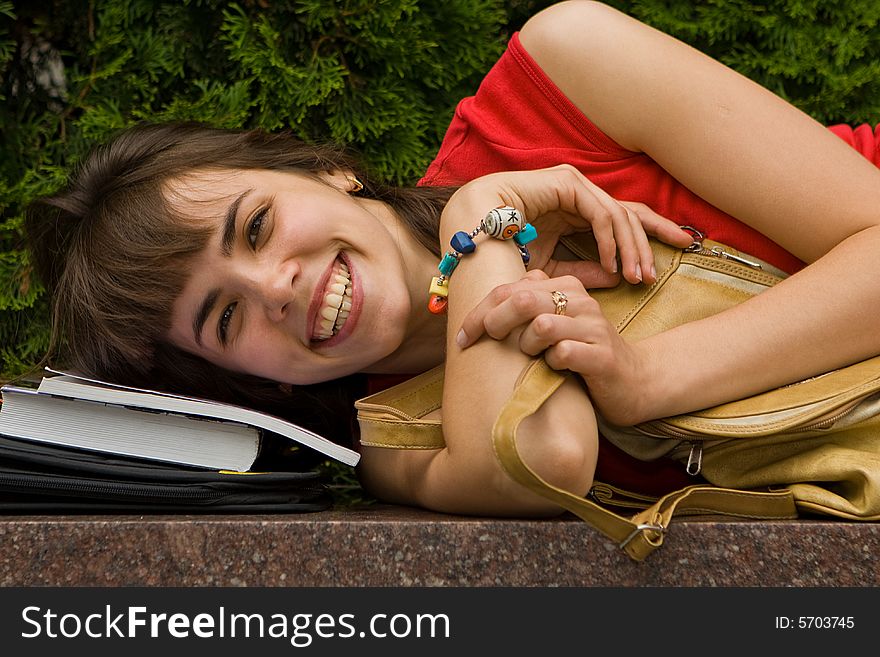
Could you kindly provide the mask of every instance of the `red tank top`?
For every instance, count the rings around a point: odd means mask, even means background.
[[[570,163],[617,199],[642,202],[679,224],[694,226],[711,238],[754,255],[792,274],[804,264],[773,241],[692,193],[647,155],[626,150],[601,131],[564,95],[523,48],[517,34],[513,35],[505,53],[485,77],[475,95],[460,101],[436,157],[418,184],[423,185],[460,185],[479,176],[499,171],[539,168]],[[596,479],[655,496],[696,482],[678,464],[666,459],[646,463],[635,459],[601,439]],[[865,124],[855,129],[842,125],[829,128],[876,165],[880,159],[880,136]],[[372,388],[382,387],[382,381],[374,381]]]

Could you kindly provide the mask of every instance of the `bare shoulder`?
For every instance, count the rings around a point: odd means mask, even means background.
[[[599,21],[607,21],[616,19],[624,15],[617,10],[603,3],[590,0],[563,0],[544,9],[537,13],[524,24],[521,33],[524,39],[546,39],[551,42],[554,35],[559,36],[560,30],[564,33],[576,33],[578,28],[582,28],[586,25],[592,25]]]
[[[642,110],[638,106],[647,95],[638,92],[641,86],[651,82],[651,68],[656,69],[656,42],[666,39],[665,35],[607,5],[589,0],[564,0],[537,13],[524,24],[520,32],[520,41],[525,49],[554,83],[603,131],[623,146],[633,151],[643,151],[640,137],[632,131],[642,123],[638,119]]]
[[[522,45],[552,81],[601,131],[629,150],[647,154],[686,187],[716,207],[747,224],[806,262],[813,262],[849,236],[878,223],[876,208],[880,200],[880,173],[874,165],[808,115],[746,77],[679,40],[601,3],[569,0],[540,11],[524,25],[520,35]]]

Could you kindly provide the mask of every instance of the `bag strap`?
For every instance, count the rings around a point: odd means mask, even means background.
[[[441,408],[444,379],[444,366],[440,365],[394,386],[355,401],[360,429],[360,444],[365,446],[400,449],[440,449],[445,447],[440,418],[426,419],[426,414]]]
[[[691,486],[666,495],[648,508],[630,518],[624,517],[589,500],[548,483],[523,462],[516,445],[516,431],[522,420],[536,412],[559,387],[567,376],[550,368],[542,357],[533,361],[523,373],[513,393],[501,410],[493,428],[493,446],[502,466],[514,480],[576,515],[613,540],[633,559],[640,561],[662,545],[665,533],[675,514],[713,513],[758,519],[786,519],[798,517],[791,491],[757,492],[720,488],[713,486]]]

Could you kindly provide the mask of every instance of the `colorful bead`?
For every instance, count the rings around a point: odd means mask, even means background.
[[[428,310],[433,314],[438,315],[443,314],[447,311],[448,301],[448,297],[437,295],[431,295],[428,304]]]
[[[505,240],[511,238],[524,228],[525,222],[519,211],[514,208],[509,206],[492,209],[481,222],[480,226],[485,233],[492,237]]]
[[[437,295],[445,297],[448,296],[448,287],[446,284],[444,277],[433,277],[429,291],[429,295]]]
[[[450,242],[451,247],[456,251],[463,254],[471,253],[476,250],[476,245],[472,238],[468,234],[463,231],[458,231],[453,236]]]
[[[523,229],[513,236],[514,241],[519,245],[523,246],[537,238],[537,230],[528,222]]]
[[[454,251],[445,253],[438,266],[441,275],[432,279],[429,293],[428,310],[434,314],[442,314],[447,311],[448,301],[448,281],[463,255],[476,251],[475,237],[482,231],[492,237],[505,240],[513,238],[516,243],[524,265],[529,266],[530,254],[526,244],[537,238],[537,232],[531,224],[526,223],[519,211],[512,207],[505,206],[491,210],[476,228],[469,234],[463,231],[456,232],[449,243]]]
[[[449,278],[459,262],[459,257],[452,253],[447,252],[439,264],[437,269],[445,276]]]

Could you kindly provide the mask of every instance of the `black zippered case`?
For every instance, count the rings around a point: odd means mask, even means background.
[[[252,472],[242,473],[207,470],[149,461],[121,458],[113,455],[73,449],[0,436],[0,513],[24,512],[35,513],[173,513],[287,513],[320,511],[331,507],[331,497],[318,472],[314,470],[287,472]]]

